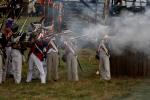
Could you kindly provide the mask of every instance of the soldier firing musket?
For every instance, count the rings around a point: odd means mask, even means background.
[[[99,66],[100,74],[102,78],[102,79],[106,80],[110,80],[111,79],[110,68],[110,63],[109,59],[110,57],[108,45],[108,35],[105,35],[103,39],[101,41],[98,47],[97,53],[98,53],[100,64]]]
[[[64,36],[63,38],[62,36],[62,41],[64,45],[65,52],[62,58],[63,61],[66,61],[67,65],[68,72],[67,70],[68,78],[68,80],[73,81],[78,81],[79,80],[78,73],[78,69],[77,54],[76,53],[77,49],[75,44],[72,43],[74,42],[69,39],[71,37]]]
[[[14,26],[14,30],[13,32],[14,34],[12,35],[11,42],[8,44],[11,45],[12,50],[11,51],[12,63],[12,67],[14,79],[16,84],[19,84],[21,82],[21,78],[22,74],[21,75],[22,71],[22,61],[24,49],[25,50],[27,49],[24,47],[24,43],[23,42],[25,38],[26,33],[23,32],[23,29],[28,19],[28,16],[27,18],[23,24],[20,30],[19,31],[18,33],[18,27],[20,26],[15,27],[17,26]]]
[[[48,81],[52,80],[57,81],[59,77],[58,76],[58,69],[59,59],[58,50],[55,37],[54,37],[49,40],[47,41],[49,41],[48,44],[47,49],[46,47],[47,51],[47,79]]]
[[[40,30],[39,29],[46,31],[47,33],[41,33],[40,32],[35,34],[30,33],[35,36],[34,39],[34,41],[32,45],[30,54],[29,55],[29,74],[28,75],[27,82],[29,82],[35,77],[31,75],[29,75],[31,72],[34,75],[35,73],[36,77],[38,77],[37,75],[39,75],[39,74],[36,73],[36,69],[38,68],[33,68],[35,70],[31,71],[30,72],[30,68],[34,67],[31,65],[30,61],[32,57],[31,56],[33,53],[32,48],[36,48],[39,52],[40,50],[41,56],[42,54],[44,58],[44,55],[47,55],[47,71],[48,69],[47,76],[48,74],[47,79],[50,80],[51,78],[51,74],[54,81],[58,80],[58,71],[57,73],[58,69],[58,51],[54,38],[61,35],[65,34],[69,34],[67,32],[57,33],[50,32],[49,30],[51,30],[51,26],[46,26],[48,27],[43,26],[43,24],[39,23],[33,23],[33,26],[38,28],[33,29],[36,33],[36,30]],[[45,47],[42,47],[39,45],[34,46],[36,45],[34,44],[38,42],[42,42],[40,43],[46,42],[46,43]],[[34,59],[34,61],[33,61],[35,65],[33,66],[38,67],[39,67],[35,62],[37,62],[37,61],[41,63],[43,61],[39,61]],[[42,48],[46,48],[46,52],[48,53],[43,52]],[[43,73],[42,69],[41,69],[40,74],[40,77],[44,77],[45,76],[41,76],[42,71]],[[43,78],[41,78],[41,82],[43,83]],[[37,54],[35,53],[33,54],[35,55]],[[44,32],[42,30],[41,32]],[[39,35],[42,34],[42,36]],[[41,66],[40,67],[41,68],[42,68]],[[31,39],[30,40],[31,42]],[[38,48],[40,49],[37,49]]]
[[[43,62],[42,62],[44,59],[43,60],[44,56],[45,53],[43,52],[46,52],[46,49],[45,49],[47,45],[47,43],[43,40],[37,40],[36,36],[32,35],[35,37],[31,37],[30,40],[31,44],[32,44],[30,48],[32,49],[30,49],[29,58],[29,66],[27,78],[26,82],[31,82],[33,77],[32,78],[33,73],[33,69],[35,65],[36,66],[40,73],[40,75],[41,83],[44,84],[46,83],[46,74],[43,67]]]
[[[9,43],[11,40],[12,35],[16,29],[15,27],[14,29],[14,25],[15,25],[13,16],[12,16],[8,18],[5,24],[4,30],[3,33],[4,31],[3,35],[4,34],[2,38],[5,40],[6,40],[5,47],[2,49],[5,49],[5,52],[7,57],[6,57],[2,59],[6,59],[5,63],[5,67],[3,69],[3,81],[5,81],[6,77],[6,75],[13,75],[12,65],[10,61],[11,61],[11,45],[9,45]]]

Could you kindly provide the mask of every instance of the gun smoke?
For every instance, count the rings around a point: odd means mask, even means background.
[[[149,49],[150,43],[150,33],[149,35],[150,30],[149,25],[150,27],[150,10],[148,10],[144,13],[140,14],[135,14],[127,12],[124,12],[121,16],[116,18],[117,19],[111,19],[113,23],[110,26],[110,34],[112,34],[111,43],[114,50],[118,54],[123,52],[127,48],[133,51],[134,52],[142,52],[149,55],[150,53],[150,47]]]
[[[75,32],[80,32],[80,34],[74,34],[78,36],[81,35],[81,38],[77,40],[80,42],[78,44],[81,46],[79,47],[84,47],[84,45],[88,45],[86,44],[90,42],[94,44],[98,43],[103,37],[105,33],[106,34],[110,35],[111,49],[117,54],[122,54],[127,48],[134,52],[142,52],[148,55],[150,54],[150,26],[150,10],[147,9],[144,13],[137,14],[129,12],[124,12],[120,15],[122,16],[114,17],[113,17],[109,19],[110,23],[109,25],[104,25],[100,23],[99,23],[95,25],[95,24],[85,23],[83,24],[82,22],[82,27],[75,28],[79,25],[76,23],[80,22],[81,24],[82,20],[78,19],[78,22],[73,22],[71,23],[69,28]],[[86,35],[88,36],[83,36],[83,38],[82,35]],[[83,42],[82,40],[84,40],[84,44]],[[82,42],[79,41],[80,39]],[[96,44],[95,47],[96,49]],[[84,27],[85,26],[87,27]]]

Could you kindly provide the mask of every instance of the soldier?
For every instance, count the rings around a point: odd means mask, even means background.
[[[40,22],[36,22],[30,23],[30,25],[28,27],[28,34],[29,38],[31,35],[35,35],[36,37],[36,33],[38,32],[36,32],[39,28],[41,25],[40,23],[42,22],[42,18]],[[32,79],[40,79],[40,74],[38,69],[34,63],[33,68],[32,73],[33,71],[32,75]],[[47,69],[45,65],[45,61],[44,59],[43,63],[45,74]],[[29,53],[28,58],[30,55]]]
[[[12,64],[13,73],[14,79],[16,84],[19,84],[21,82],[22,72],[22,59],[23,61],[22,57],[23,59],[23,53],[25,49],[24,44],[20,41],[24,41],[26,35],[27,34],[23,33],[18,32],[20,33],[16,33],[15,32],[17,32],[18,29],[16,28],[14,32],[12,39],[11,43],[12,51],[11,49]]]
[[[20,42],[17,41],[15,37],[13,37],[12,43],[13,41],[12,46],[11,56],[12,58],[12,64],[14,79],[16,84],[19,84],[21,81],[22,65],[22,55],[20,49],[21,51],[21,46]]]
[[[47,80],[50,81],[51,79],[51,78],[56,81],[58,80],[58,60],[59,62],[58,55],[58,50],[55,43],[54,44],[55,38],[53,38],[49,41],[47,49]]]
[[[8,18],[6,22],[6,24],[4,28],[4,34],[3,38],[5,38],[7,42],[6,41],[5,48],[7,58],[6,56],[6,58],[5,65],[3,73],[3,80],[4,82],[6,78],[6,74],[13,75],[13,73],[11,63],[11,54],[10,56],[11,52],[11,46],[7,43],[11,41],[11,37],[13,33],[12,29],[14,28],[12,28],[14,23],[14,19],[13,16],[9,18]]]
[[[77,58],[75,45],[73,45],[72,41],[68,40],[66,41],[64,41],[65,49],[66,60],[67,64],[68,72],[68,80],[74,81],[78,81],[79,80],[78,73],[78,67],[77,69],[78,65]]]
[[[0,33],[0,84],[1,84],[3,80],[4,82],[5,75],[4,77],[5,67],[5,57],[6,59],[5,48],[6,46],[8,41],[7,40],[6,34]],[[10,32],[11,32],[11,31],[10,30]]]
[[[102,76],[102,79],[106,80],[110,80],[111,79],[110,68],[110,63],[109,59],[110,55],[109,55],[108,40],[108,35],[105,35],[101,42],[100,42],[97,52],[98,50],[99,55],[99,59],[100,63],[99,67],[101,78]]]
[[[29,69],[26,82],[31,82],[32,78],[33,70],[33,66],[36,66],[38,69],[40,73],[41,83],[44,84],[46,83],[46,75],[44,71],[43,65],[43,61],[42,63],[44,57],[44,53],[43,50],[44,52],[44,47],[46,47],[46,46],[45,42],[41,40],[42,41],[36,41],[36,39],[35,38],[31,38],[31,42],[32,42],[30,53],[29,60],[29,67],[28,71]]]

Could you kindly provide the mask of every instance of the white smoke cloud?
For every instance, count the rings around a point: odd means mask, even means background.
[[[82,20],[78,19],[69,24],[70,28],[70,29],[78,33],[79,32],[79,34],[75,34],[78,36],[81,35],[88,35],[80,39],[84,40],[89,41],[93,43],[96,43],[98,39],[99,40],[103,38],[104,34],[110,34],[111,36],[111,42],[112,48],[115,53],[119,54],[123,53],[126,48],[128,48],[133,51],[136,52],[144,52],[144,53],[149,55],[150,53],[150,10],[146,10],[146,12],[144,13],[140,13],[136,14],[129,12],[124,12],[118,17],[110,18],[109,20],[111,24],[107,26],[100,23],[95,25],[93,24],[86,23],[85,21],[83,22]],[[84,45],[86,45],[86,43],[80,42],[81,47]],[[78,23],[83,23],[79,25]],[[76,31],[77,29],[78,31]]]
[[[114,51],[121,53],[122,52],[128,47],[130,47],[131,50],[137,52],[135,51],[143,52],[147,54],[150,54],[150,47],[149,49],[150,43],[150,12],[148,9],[145,13],[141,14],[124,13],[123,15],[115,19],[114,19],[113,23],[110,27],[112,31],[109,33],[113,34],[111,41]]]

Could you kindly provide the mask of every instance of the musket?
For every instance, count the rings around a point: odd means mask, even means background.
[[[85,35],[77,36],[69,39],[72,39],[70,40],[78,39],[89,35],[87,34]]]
[[[50,38],[57,36],[68,34],[70,33],[63,31],[65,32],[57,33],[53,33],[46,35],[43,37],[41,37],[41,39]]]
[[[77,60],[79,67],[80,68],[82,72],[84,72],[83,67],[82,67],[80,62],[78,58],[77,59]]]
[[[20,37],[19,35],[18,38],[14,41],[17,42],[18,42],[20,38],[23,34],[22,32],[25,25],[29,17],[27,17],[20,30],[19,33],[21,33]]]
[[[25,25],[29,17],[30,16],[28,16],[22,26],[19,32],[22,32]]]

